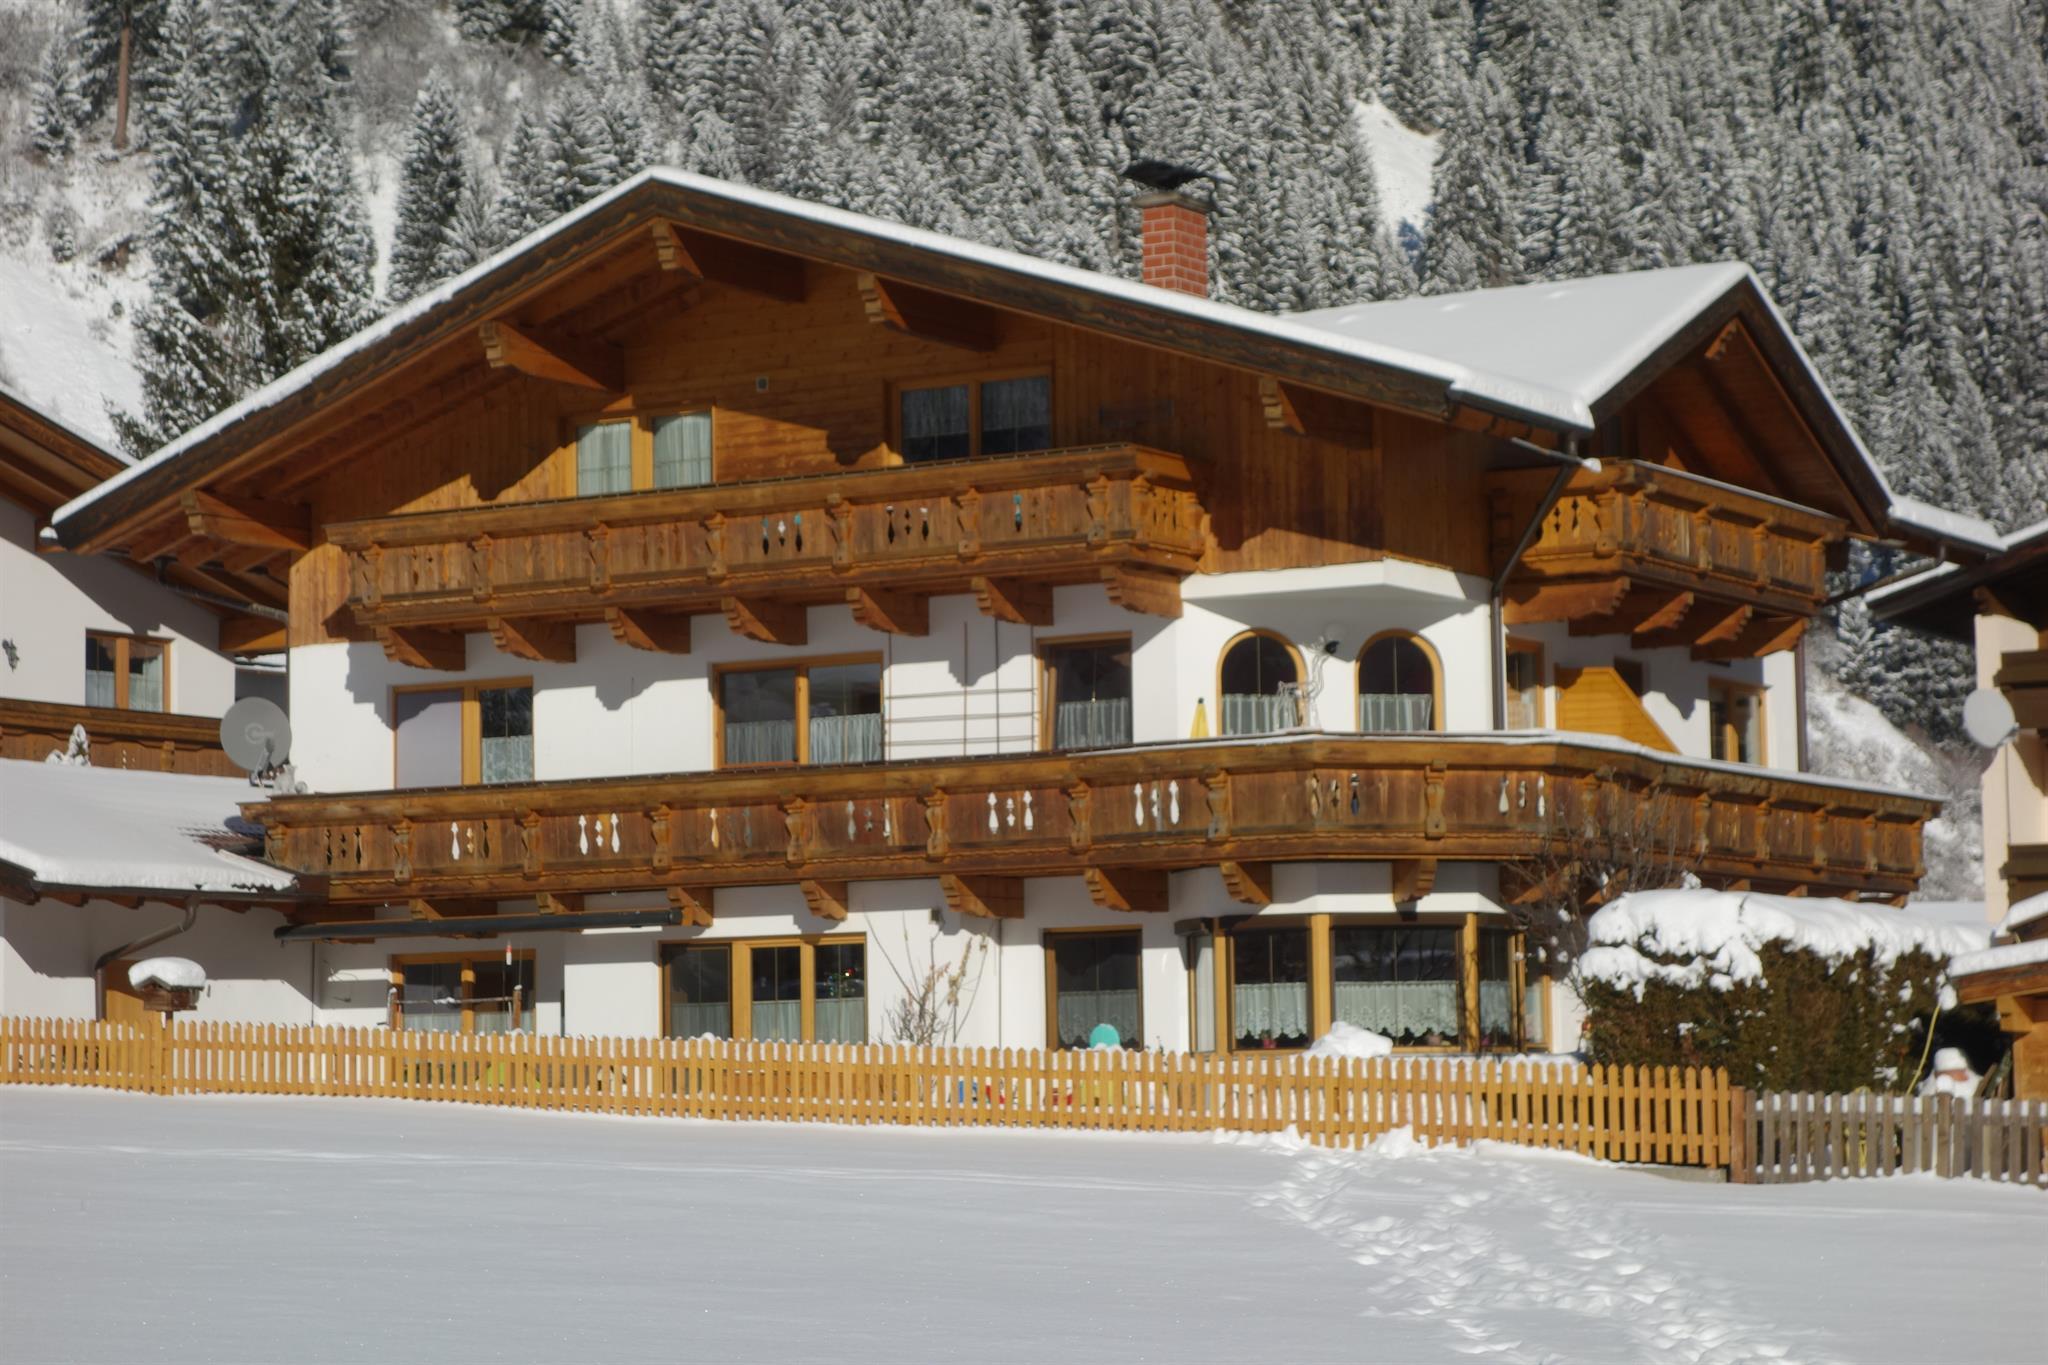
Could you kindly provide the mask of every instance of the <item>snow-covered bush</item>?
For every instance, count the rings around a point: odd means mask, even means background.
[[[1944,974],[1949,955],[1978,946],[1984,935],[1965,927],[1923,919],[1909,912],[1837,901],[1710,891],[1674,891],[1622,897],[1590,918],[1592,945],[1579,959],[1579,991],[1587,1009],[1587,1053],[1593,1061],[1617,1065],[1727,1067],[1732,1083],[1765,1089],[1847,1091],[1865,1087],[1894,1088],[1908,1081],[1924,1046],[1926,1024],[1938,1005],[1954,1005]]]
[[[53,260],[59,263],[69,262],[77,253],[80,224],[78,215],[62,199],[53,203],[44,218],[42,228],[44,238]]]

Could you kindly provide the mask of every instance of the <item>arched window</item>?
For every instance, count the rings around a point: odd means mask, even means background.
[[[1409,732],[1434,730],[1440,726],[1439,676],[1433,653],[1417,638],[1402,632],[1374,637],[1360,653],[1358,668],[1358,728],[1367,732]]]
[[[1275,636],[1253,632],[1240,636],[1225,649],[1220,672],[1221,727],[1223,735],[1247,735],[1269,733],[1287,729],[1299,723],[1296,694],[1301,678],[1300,665],[1292,648]]]

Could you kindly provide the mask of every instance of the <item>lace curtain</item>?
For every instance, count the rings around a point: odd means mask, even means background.
[[[1129,698],[1108,698],[1057,703],[1055,710],[1054,745],[1058,748],[1086,748],[1119,747],[1130,744],[1131,728],[1131,702]]]
[[[840,716],[813,716],[809,723],[810,762],[820,764],[874,762],[882,758],[882,719],[879,712]]]
[[[801,1000],[772,1000],[753,1002],[751,1016],[751,1036],[756,1041],[801,1041]]]
[[[1237,984],[1232,987],[1232,1024],[1238,1037],[1307,1035],[1310,1027],[1309,992],[1306,982]]]
[[[1417,1039],[1426,1034],[1440,1034],[1448,1041],[1455,1042],[1459,1034],[1458,987],[1455,981],[1363,982],[1338,981],[1333,985],[1333,1017],[1394,1039]]]
[[[711,413],[693,412],[661,418],[654,423],[654,486],[658,489],[704,486],[712,481],[711,444]]]
[[[1366,693],[1359,696],[1359,729],[1368,732],[1413,732],[1430,730],[1432,721],[1433,697],[1426,694],[1404,694]]]
[[[731,1032],[729,1003],[724,1001],[697,1003],[672,1002],[670,1009],[670,1033],[672,1037],[684,1039],[698,1038],[707,1033],[719,1038],[729,1037]]]
[[[1514,1037],[1515,1019],[1509,982],[1501,980],[1482,980],[1479,984],[1479,1027],[1482,1035],[1495,1038],[1510,1038]]]
[[[859,996],[835,999],[818,999],[815,1003],[815,1017],[816,1041],[822,1043],[862,1043],[866,1041],[866,1001]]]
[[[1063,1045],[1084,1047],[1095,1026],[1106,1023],[1116,1028],[1121,1039],[1131,1042],[1139,1039],[1141,1027],[1139,994],[1135,989],[1094,991],[1059,991],[1057,997],[1056,1034]]]
[[[481,741],[481,777],[484,784],[531,781],[533,773],[533,737],[529,734],[498,737],[484,737]]]
[[[764,720],[760,721],[727,722],[724,728],[724,762],[736,765],[796,761],[794,720]]]
[[[1275,694],[1226,694],[1222,696],[1222,730],[1225,735],[1248,735],[1272,733],[1288,729],[1298,724],[1296,704],[1294,697]]]
[[[153,648],[146,653],[141,645],[131,646],[128,705],[130,710],[151,711],[162,711],[164,706],[164,689],[163,685],[164,655]]]

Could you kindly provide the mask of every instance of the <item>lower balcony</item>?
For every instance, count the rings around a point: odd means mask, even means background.
[[[923,634],[929,596],[973,593],[998,618],[1049,625],[1053,585],[1101,581],[1119,604],[1152,614],[1178,616],[1180,579],[1195,569],[1205,545],[1205,516],[1184,459],[1145,447],[1117,445],[764,481],[401,515],[334,524],[328,534],[350,557],[349,605],[358,624],[377,633],[392,657],[420,667],[459,666],[461,632],[489,630],[507,652],[532,658],[573,658],[573,624],[606,622],[621,641],[647,649],[687,652],[691,615],[720,615],[740,634],[777,643],[802,644],[806,606],[849,604],[864,625],[897,633]]]
[[[231,761],[221,747],[219,719],[173,713],[7,699],[0,699],[0,758],[42,761],[50,752],[66,753],[75,727],[84,727],[93,766],[224,776],[242,776],[243,770]]]
[[[1165,910],[1168,872],[1219,866],[1234,897],[1253,905],[1269,899],[1274,861],[1390,860],[1409,897],[1426,891],[1441,860],[1540,863],[1593,820],[1636,822],[1712,883],[1900,898],[1921,876],[1921,825],[1940,809],[1935,801],[1797,775],[1671,758],[1630,746],[1554,737],[1303,735],[1169,744],[1101,752],[710,772],[537,784],[281,797],[243,807],[265,829],[268,859],[324,886],[335,904],[435,903],[537,898],[544,909],[577,910],[584,894],[663,888],[689,918],[708,917],[715,887],[797,882],[817,914],[843,917],[847,881],[941,876],[953,907],[971,914],[1017,914],[1023,877],[1083,875],[1098,905],[1130,911]]]

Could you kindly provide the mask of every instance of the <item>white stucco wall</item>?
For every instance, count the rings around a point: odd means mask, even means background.
[[[1985,901],[1988,919],[1995,924],[2003,919],[2011,905],[2004,874],[2010,845],[2048,843],[2048,740],[2036,732],[2024,732],[1995,752],[1981,779]],[[2014,617],[1979,615],[1975,623],[1976,686],[1989,689],[2005,655],[2040,648],[2042,635]]]
[[[85,703],[85,633],[91,630],[170,639],[169,709],[184,714],[218,716],[235,700],[235,666],[217,651],[219,618],[122,563],[104,557],[38,553],[34,516],[18,504],[0,499],[0,637],[13,642],[17,661],[12,667],[0,656],[0,697],[75,705]]]
[[[79,908],[44,899],[31,906],[0,898],[0,1015],[81,1019],[97,1018],[99,1001],[93,965],[101,954],[179,921],[183,911],[155,902],[132,909],[92,900]],[[240,912],[202,906],[191,931],[126,955],[130,957],[177,956],[194,960],[207,970],[209,982],[195,1009],[178,1017],[201,1022],[314,1023],[310,951],[305,944],[278,944],[272,932],[283,920],[276,912],[257,909]]]

